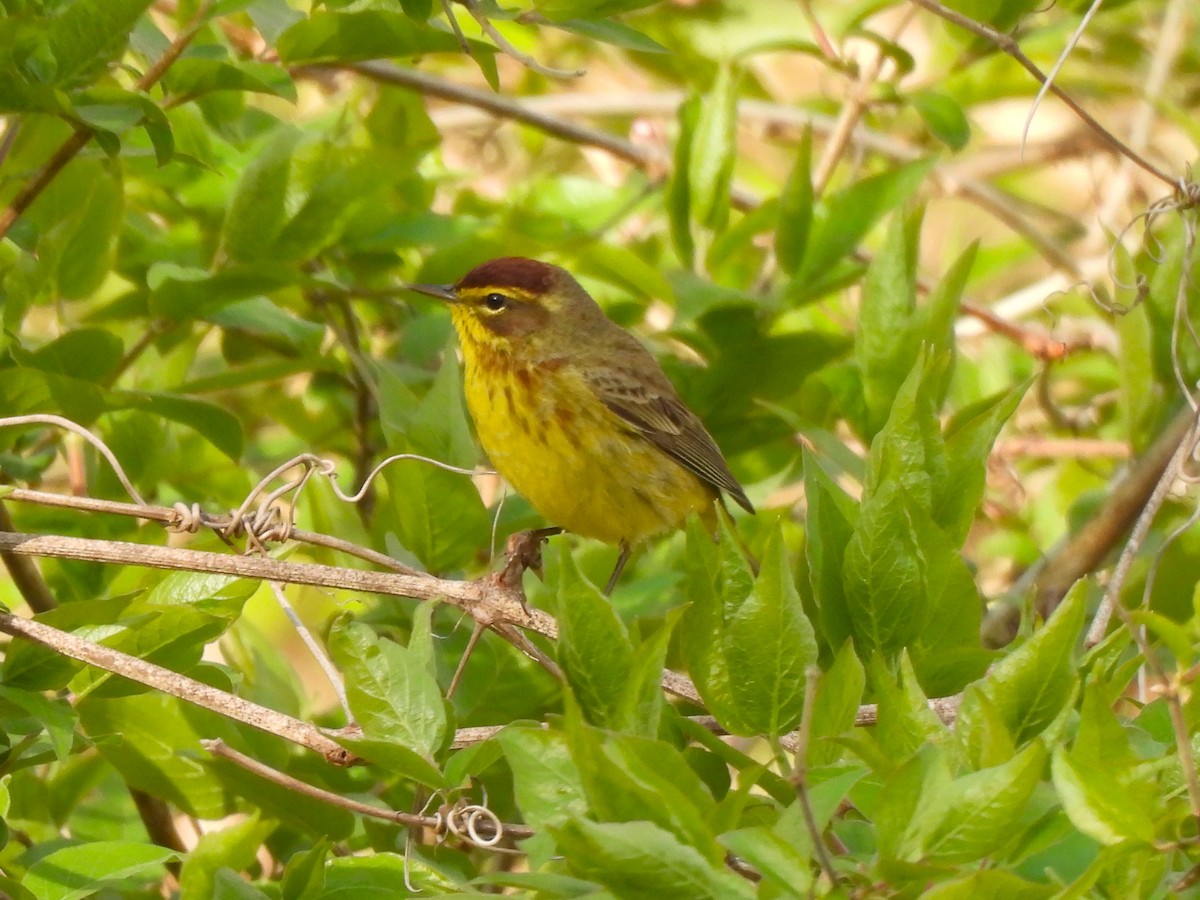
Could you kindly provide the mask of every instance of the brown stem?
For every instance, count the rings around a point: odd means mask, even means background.
[[[935,0],[910,0],[915,4],[991,43],[1014,60],[1072,110],[1109,148],[1129,160],[1174,189],[1179,182],[1135,152],[1099,123],[1068,94],[1052,82],[1048,82],[1047,76],[1023,53],[1012,37],[944,6]]]
[[[35,613],[41,613],[57,608],[58,603],[32,559],[1,550],[0,556],[21,596]],[[16,533],[16,528],[4,503],[0,502],[0,532]]]

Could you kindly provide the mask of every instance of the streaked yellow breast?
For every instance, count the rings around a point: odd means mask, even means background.
[[[481,442],[496,470],[550,522],[572,532],[614,544],[633,543],[679,527],[692,511],[711,516],[715,494],[706,484],[636,433],[597,399],[568,361],[558,359],[531,365],[514,359],[497,346],[490,335],[475,335],[469,330],[483,327],[464,311],[455,317],[462,339],[465,368],[465,396]]]

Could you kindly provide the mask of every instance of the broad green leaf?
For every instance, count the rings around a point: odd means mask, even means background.
[[[939,140],[955,151],[962,150],[969,141],[971,131],[969,122],[961,106],[949,95],[934,91],[920,91],[908,96],[908,100],[924,121],[932,134]]]
[[[845,553],[858,519],[858,504],[828,476],[814,455],[806,449],[802,453],[806,497],[808,505],[805,548],[812,592],[818,607],[822,636],[830,646],[840,646],[851,636],[851,626],[842,577]]]
[[[807,669],[817,661],[817,648],[814,632],[803,610],[786,555],[781,531],[777,526],[769,534],[758,577],[752,590],[728,621],[724,640],[729,671],[737,676],[731,679],[732,701],[739,706],[739,717],[758,734],[774,737],[789,731],[799,723],[804,701]]]
[[[574,18],[555,22],[552,26],[587,38],[627,50],[644,53],[666,54],[671,51],[650,37],[618,21],[607,19],[596,19]]]
[[[765,881],[787,894],[804,892],[810,889],[813,881],[812,872],[811,847],[805,846],[799,847],[764,826],[753,826],[725,833],[719,839],[722,845],[747,862],[764,877]]]
[[[897,481],[888,480],[863,504],[855,530],[844,554],[843,588],[858,656],[869,659],[876,651],[892,656],[919,639],[931,616],[932,600],[944,587],[951,552],[947,541],[918,500]]]
[[[397,743],[433,765],[433,753],[441,746],[447,726],[446,707],[432,669],[429,624],[433,605],[425,604],[418,608],[408,648],[378,636],[365,624],[340,619],[329,637],[331,655],[345,676],[347,699],[366,740],[384,743]]]
[[[21,690],[0,684],[0,702],[11,705],[28,714],[28,719],[14,716],[6,711],[4,717],[6,730],[10,733],[34,733],[44,729],[56,759],[63,762],[68,758],[73,742],[76,720],[74,709],[63,700],[50,698],[39,692]],[[32,726],[30,731],[17,730],[27,722]]]
[[[923,857],[931,839],[950,811],[948,790],[953,780],[944,751],[927,743],[907,762],[898,768],[884,784],[874,814],[880,853],[886,859],[914,861]]]
[[[1102,844],[1113,845],[1129,840],[1147,843],[1153,841],[1155,834],[1154,824],[1146,807],[1138,804],[1133,795],[1114,786],[1107,768],[1076,761],[1066,749],[1060,746],[1055,748],[1051,767],[1054,786],[1064,810],[1076,828]]]
[[[94,841],[56,850],[36,861],[29,869],[21,885],[39,900],[73,900],[91,895],[107,887],[115,887],[132,880],[152,881],[162,877],[166,863],[179,860],[181,855],[176,851],[151,844],[128,841]]]
[[[319,893],[324,885],[324,873],[326,862],[331,850],[331,843],[323,837],[311,849],[299,851],[288,860],[281,882],[282,900],[300,900]]]
[[[215,59],[185,57],[173,63],[164,80],[172,94],[194,98],[213,91],[230,90],[263,93],[295,102],[296,96],[295,85],[285,69],[277,65],[240,61],[236,63]]]
[[[550,828],[569,870],[577,875],[603,885],[617,898],[671,897],[675,900],[734,900],[754,897],[755,893],[748,883],[724,869],[723,864],[710,862],[694,849],[680,843],[669,833],[649,822],[599,823],[576,817],[564,825]]]
[[[864,491],[865,502],[889,485],[898,485],[912,496],[913,502],[928,514],[932,513],[935,488],[946,477],[948,465],[937,409],[937,384],[944,370],[940,360],[919,358],[898,384],[885,409],[886,421],[872,440]]]
[[[1047,759],[1047,753],[1040,741],[1033,741],[1007,763],[958,777],[946,789],[948,804],[947,814],[927,841],[926,854],[940,862],[955,863],[970,863],[996,851],[1011,840],[1034,791],[1040,781]]]
[[[192,815],[207,819],[218,819],[231,812],[223,788],[213,778],[198,754],[180,752],[185,749],[197,750],[201,739],[227,738],[235,734],[228,722],[215,714],[187,708],[183,701],[157,693],[145,693],[136,696],[110,699],[89,696],[77,705],[83,727],[93,739],[108,735],[114,739],[98,742],[100,752],[129,785],[161,798]]]
[[[435,29],[413,20],[403,13],[379,9],[353,12],[317,11],[287,28],[277,39],[276,47],[282,60],[289,65],[331,59],[343,62],[384,58],[407,57],[436,52],[461,53],[461,48],[452,33]],[[472,41],[472,52],[485,51],[488,45]]]
[[[911,663],[906,652],[901,657],[897,681],[878,657],[872,660],[871,679],[878,703],[877,720],[873,735],[878,742],[884,756],[895,764],[908,760],[924,743],[946,745],[950,732],[928,705],[928,700],[917,682]]]
[[[794,275],[803,260],[812,223],[814,195],[811,177],[811,159],[812,137],[811,128],[805,128],[797,152],[797,156],[779,198],[778,225],[774,246],[779,263],[784,272]]]
[[[886,213],[895,209],[913,194],[935,161],[930,159],[907,164],[878,175],[870,176],[836,192],[815,206],[806,254],[788,292],[805,296],[809,285],[827,274],[831,267],[853,251],[867,233]]]
[[[863,667],[854,651],[852,642],[846,640],[837,652],[831,665],[821,676],[813,702],[808,757],[809,767],[815,767],[835,762],[841,756],[841,749],[831,741],[854,727],[858,709],[861,704],[866,681]]]
[[[1076,691],[1078,678],[1074,658],[1074,651],[1084,615],[1086,586],[1081,584],[1076,586],[1047,623],[1023,644],[996,663],[977,687],[966,694],[961,708],[958,732],[969,759],[978,759],[981,748],[980,737],[975,724],[979,719],[976,707],[985,702],[994,709],[993,720],[1002,724],[1014,746],[1018,748],[1044,730],[1057,717]]]
[[[50,19],[47,34],[47,53],[52,65],[50,76],[56,84],[65,87],[77,87],[88,83],[101,74],[108,64],[119,57],[126,45],[129,33],[137,20],[150,5],[150,0],[77,0]]]
[[[1030,383],[1026,381],[1001,395],[983,400],[964,409],[956,415],[946,430],[945,449],[947,462],[945,476],[934,484],[934,518],[957,546],[965,540],[977,510],[983,499],[986,482],[988,456],[1001,428],[1011,417]]]
[[[666,742],[606,732],[579,723],[567,728],[572,759],[577,766],[592,817],[608,821],[651,821],[698,850],[708,859],[719,861],[721,854],[709,824],[715,805],[707,788],[680,752]]]
[[[180,873],[180,900],[207,900],[215,895],[215,881],[219,870],[226,867],[240,872],[254,863],[260,846],[277,826],[275,822],[260,820],[256,812],[245,820],[203,835],[195,848],[189,852]]]
[[[287,205],[293,158],[301,138],[300,131],[285,128],[278,131],[242,172],[229,204],[222,235],[223,246],[234,260],[254,260],[266,254],[284,228],[288,214]]]
[[[490,541],[490,521],[479,494],[468,476],[445,471],[420,460],[401,460],[389,466],[384,475],[392,501],[394,530],[403,547],[417,557],[432,573],[447,571],[465,564]],[[390,366],[376,366],[380,382],[380,417],[390,453],[418,453],[433,460],[463,467],[472,467],[479,455],[470,432],[455,356],[448,354],[427,396],[418,400]]]
[[[1067,815],[1077,828],[1104,844],[1115,844],[1125,840],[1151,841],[1155,833],[1154,821],[1162,804],[1162,789],[1152,774],[1139,766],[1141,761],[1132,748],[1129,735],[1114,713],[1106,690],[1092,682],[1084,689],[1078,731],[1071,749],[1055,748],[1052,770],[1054,784]]]
[[[1001,869],[984,869],[956,879],[935,885],[921,895],[922,900],[1046,900],[1056,894],[1056,888],[1049,885],[1031,882]]]
[[[580,573],[573,557],[564,543],[560,545],[560,579],[557,598],[557,616],[559,631],[556,655],[567,681],[589,721],[600,727],[617,727],[619,709],[633,659],[633,650],[627,631],[607,598]]]
[[[124,353],[124,343],[113,333],[105,329],[84,327],[74,329],[48,343],[23,359],[24,363],[40,370],[89,381],[104,382],[119,364]]]
[[[538,833],[522,845],[535,864],[549,859],[556,852],[546,830],[550,826],[563,824],[574,815],[584,815],[589,808],[579,771],[572,759],[566,737],[561,733],[532,728],[510,727],[501,732],[497,739],[504,750],[505,757],[512,772],[515,800],[524,821]]]
[[[783,733],[797,722],[803,702],[805,668],[816,659],[815,639],[783,557],[781,536],[775,534],[758,581],[753,581],[726,518],[722,516],[720,544],[714,549],[711,538],[697,522],[688,526],[688,572],[690,604],[681,622],[681,644],[691,677],[710,712],[732,733],[750,735]]]

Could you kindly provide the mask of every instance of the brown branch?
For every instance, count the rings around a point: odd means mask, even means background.
[[[0,551],[0,556],[21,596],[35,613],[45,612],[57,608],[58,602],[32,560],[6,551]],[[0,532],[16,533],[15,526],[4,503],[0,501]]]
[[[1034,581],[1036,607],[1041,615],[1047,616],[1056,608],[1073,584],[1081,578],[1097,570],[1138,518],[1179,448],[1191,431],[1195,416],[1191,407],[1186,404],[1151,446],[1135,460],[1112,489],[1107,499],[1090,521],[1053,551],[1042,563]],[[1020,618],[1020,609],[1015,603],[1003,602],[990,609],[982,628],[985,644],[995,647],[1004,646],[1015,637]]]
[[[0,631],[38,644],[63,655],[127,678],[256,728],[279,736],[320,753],[331,763],[345,765],[355,760],[351,754],[314,726],[258,705],[136,657],[80,638],[70,633],[7,613],[0,612]]]
[[[471,582],[447,580],[425,575],[374,572],[310,563],[297,563],[258,556],[238,556],[178,548],[61,536],[0,533],[0,552],[8,551],[21,556],[73,559],[181,571],[197,571],[426,600],[442,599],[488,624],[509,623],[555,638],[558,630],[552,617],[539,610],[526,608],[519,583],[514,584],[502,573]]]
[[[1046,75],[1021,51],[1016,41],[1010,36],[944,6],[935,0],[910,0],[915,4],[991,43],[1014,60],[1073,111],[1111,150],[1133,162],[1144,170],[1174,189],[1179,182],[1135,152],[1104,127],[1085,110],[1065,91],[1047,79]]]
[[[63,142],[33,179],[24,185],[5,209],[0,212],[0,239],[4,238],[12,226],[63,169],[93,137],[96,131],[83,123],[76,123],[74,132]],[[185,30],[179,34],[163,54],[135,84],[135,90],[142,92],[148,91],[178,58],[194,38],[204,23],[215,0],[207,0],[200,7]]]

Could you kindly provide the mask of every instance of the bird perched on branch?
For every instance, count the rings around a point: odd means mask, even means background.
[[[619,546],[620,554],[605,591],[610,593],[634,546],[645,539],[679,528],[693,512],[712,525],[715,520],[714,504],[724,492],[751,514],[754,509],[704,425],[683,403],[653,356],[629,333],[606,317],[595,301],[565,269],[530,259],[507,257],[481,264],[452,285],[413,284],[409,288],[448,303],[464,356],[466,401],[482,444],[496,470],[556,527]]]

